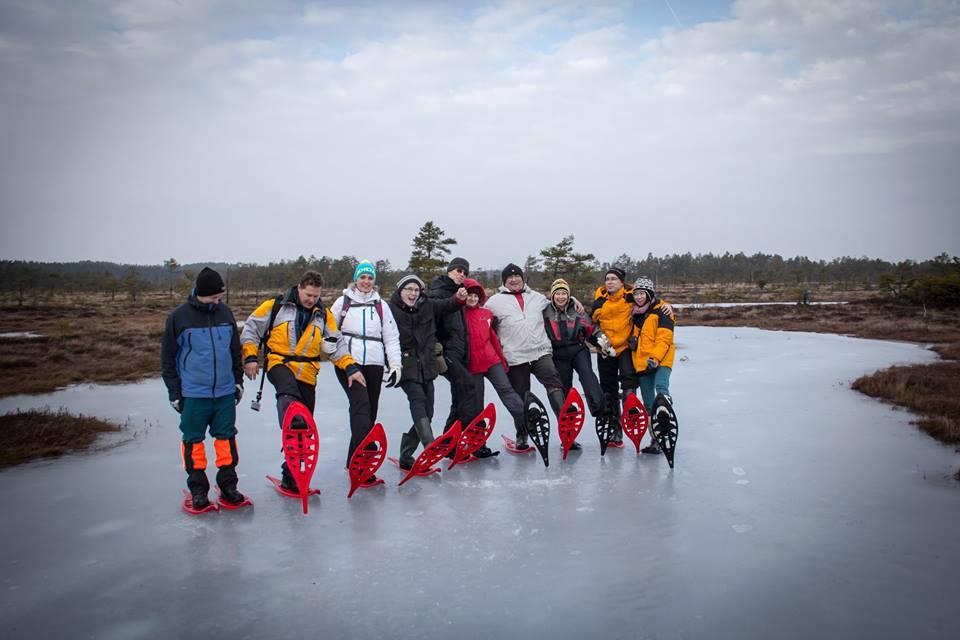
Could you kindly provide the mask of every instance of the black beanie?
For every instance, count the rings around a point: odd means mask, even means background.
[[[209,296],[225,292],[224,281],[218,272],[207,267],[204,267],[197,276],[195,286],[195,295],[200,296]]]
[[[469,262],[465,259],[461,257],[454,257],[450,262],[447,268],[447,273],[448,273],[458,268],[463,269],[465,275],[469,275]]]
[[[501,275],[502,281],[505,285],[507,278],[513,275],[518,275],[522,278],[524,278],[524,273],[520,267],[512,263],[510,263],[503,269]]]
[[[612,274],[616,276],[622,283],[626,283],[626,274],[624,270],[618,267],[611,267],[606,271],[605,276]]]

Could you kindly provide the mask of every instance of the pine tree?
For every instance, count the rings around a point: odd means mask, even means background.
[[[412,242],[413,250],[407,268],[412,272],[424,275],[440,272],[446,263],[446,256],[452,252],[448,247],[457,244],[456,239],[445,237],[445,232],[432,221],[427,221],[419,230]]]

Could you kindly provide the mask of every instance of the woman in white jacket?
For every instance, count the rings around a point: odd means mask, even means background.
[[[381,386],[386,376],[386,387],[396,386],[399,381],[401,372],[401,353],[398,328],[388,304],[379,295],[375,287],[376,270],[372,263],[365,260],[356,265],[353,282],[333,304],[331,310],[340,331],[340,338],[362,371],[362,381],[354,383],[338,371],[337,377],[349,400],[350,427],[352,435],[347,457],[348,463],[356,448],[371,430],[376,421]],[[367,484],[377,482],[374,475]]]

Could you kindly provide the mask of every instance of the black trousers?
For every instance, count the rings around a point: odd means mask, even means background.
[[[462,426],[466,426],[479,414],[482,409],[477,403],[473,377],[469,372],[465,364],[459,359],[450,358],[445,355],[447,370],[442,376],[450,383],[451,391],[451,406],[444,428],[444,432],[448,431],[455,421],[460,419]]]
[[[413,381],[402,382],[400,386],[406,395],[408,400],[411,416],[414,421],[424,418],[432,420],[434,412],[434,382],[431,380],[426,382],[420,383]]]
[[[336,375],[347,396],[349,403],[349,413],[351,433],[351,440],[347,456],[347,465],[357,447],[370,432],[376,420],[383,376],[384,367],[380,365],[365,365],[360,367],[366,382],[366,386],[353,382],[351,386],[348,381],[348,376],[343,370],[336,368]]]
[[[554,361],[566,396],[573,384],[573,374],[575,370],[586,395],[586,401],[592,415],[596,416],[603,406],[603,392],[597,377],[593,370],[590,351],[585,347],[580,349],[571,357],[565,357],[554,354]]]
[[[547,354],[532,362],[514,365],[510,365],[507,374],[511,384],[518,395],[523,399],[531,387],[531,372],[545,388],[548,394],[552,391],[557,390],[562,392],[563,388],[552,355]]]
[[[625,348],[617,357],[606,357],[598,356],[598,363],[599,383],[605,395],[617,396],[623,388],[623,397],[626,397],[627,393],[636,389],[638,385],[637,375],[634,370],[631,351]]]
[[[286,365],[276,365],[268,371],[267,376],[275,388],[276,393],[278,416],[281,426],[286,410],[293,401],[300,401],[313,413],[315,406],[315,386],[297,380],[292,371]]]

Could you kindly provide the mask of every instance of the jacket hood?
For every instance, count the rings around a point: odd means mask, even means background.
[[[526,293],[530,290],[525,281],[523,287],[519,292],[514,292],[509,289],[504,285],[503,285],[498,288],[498,292],[512,295],[515,293],[522,293],[520,294]]]
[[[197,300],[195,290],[191,290],[191,292],[188,297],[187,301],[191,306],[203,311],[210,312],[214,311],[220,303],[214,304],[206,303],[202,303]]]
[[[462,286],[469,291],[474,288],[478,288],[480,292],[479,295],[479,305],[482,306],[485,304],[487,297],[483,286],[476,280],[472,278],[466,278]]]

